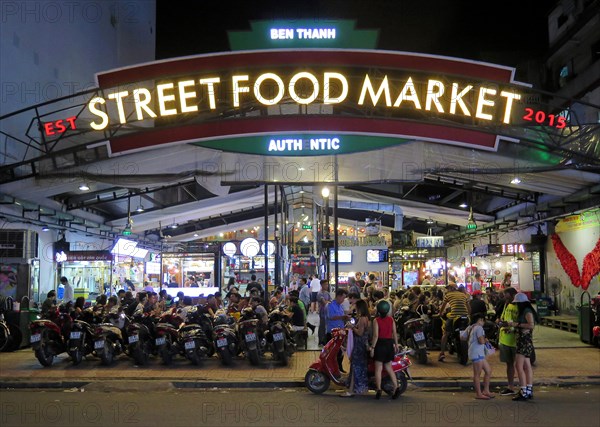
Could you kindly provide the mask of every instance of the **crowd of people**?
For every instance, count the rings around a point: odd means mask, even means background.
[[[470,293],[450,280],[449,286],[413,287],[390,292],[385,288],[380,288],[371,273],[364,281],[358,273],[347,287],[331,292],[329,282],[314,276],[298,278],[286,288],[279,286],[265,299],[263,287],[253,275],[242,296],[234,281],[228,283],[225,298],[220,291],[208,296],[201,296],[194,302],[213,317],[219,310],[224,310],[237,320],[245,307],[251,307],[265,325],[268,321],[268,312],[284,307],[293,331],[310,330],[314,334],[317,328],[307,320],[311,312],[319,316],[318,344],[323,347],[332,337],[332,329],[347,327],[352,334],[354,343],[350,356],[349,390],[343,396],[366,393],[368,389],[367,361],[370,356],[375,360],[376,371],[377,399],[381,396],[381,373],[384,368],[391,374],[391,362],[398,349],[398,337],[394,317],[399,311],[410,312],[409,317],[420,317],[424,319],[443,318],[439,362],[445,361],[445,349],[453,320],[463,315],[470,316],[472,325],[468,329],[469,358],[473,365],[473,376],[476,398],[485,400],[495,397],[488,388],[492,370],[486,360],[487,339],[483,330],[484,321],[496,321],[499,328],[498,344],[501,361],[506,364],[507,385],[500,395],[514,395],[514,400],[524,400],[533,398],[531,358],[533,352],[532,331],[538,317],[526,295],[509,286],[499,291],[490,287],[483,292],[480,285]],[[138,311],[156,316],[176,306],[184,321],[188,310],[193,306],[193,299],[180,291],[174,299],[164,289],[157,293],[150,289],[134,293],[130,290],[121,289],[114,296],[100,295],[91,309],[100,317],[121,311],[129,316]],[[42,315],[48,315],[57,304],[55,291],[50,291],[42,306]],[[69,300],[69,308],[76,315],[85,309],[85,299],[79,296],[75,301]],[[72,290],[66,278],[61,278],[67,299],[73,299]],[[343,373],[343,352],[339,351],[338,358],[339,370]],[[514,376],[518,376],[520,391],[515,391]],[[482,371],[484,375],[482,388],[479,382]],[[355,321],[351,326],[347,323],[352,317]]]

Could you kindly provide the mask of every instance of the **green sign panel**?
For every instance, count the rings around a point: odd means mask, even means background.
[[[311,226],[313,225],[303,224],[302,225],[302,229],[307,230],[312,230],[313,227]]]
[[[248,50],[302,48],[341,48],[364,49],[376,49],[378,37],[378,30],[361,30],[355,29],[355,20],[324,20],[308,19],[306,20],[283,20],[255,21],[251,22],[252,31],[230,31],[228,35],[231,49],[235,51],[240,50]]]
[[[196,145],[231,152],[251,154],[281,156],[307,156],[345,154],[380,149],[405,143],[412,140],[399,138],[361,135],[300,134],[285,134],[283,135],[263,135],[193,142]]]

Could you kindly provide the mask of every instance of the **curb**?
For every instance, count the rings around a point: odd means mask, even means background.
[[[244,382],[238,381],[165,381],[176,389],[261,389],[284,388],[305,388],[304,379],[289,380]],[[28,381],[27,379],[19,380],[0,381],[0,389],[81,389],[94,384],[102,385],[102,389],[112,389],[116,391],[123,391],[123,387],[116,387],[117,384],[123,384],[123,379],[110,379],[79,381]],[[466,378],[442,380],[430,380],[420,378],[410,381],[409,385],[418,388],[461,389],[472,389],[472,380]],[[584,385],[600,385],[600,376],[593,376],[589,377],[571,377],[543,378],[535,382],[535,386],[551,386],[564,387]],[[137,388],[131,384],[126,390],[140,389],[149,381],[158,381],[152,378],[144,381],[136,381]],[[501,388],[507,384],[504,380],[492,380],[490,387]],[[110,388],[112,382],[114,387]]]

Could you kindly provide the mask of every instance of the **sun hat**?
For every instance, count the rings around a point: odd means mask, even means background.
[[[514,298],[512,303],[516,303],[529,302],[529,300],[526,294],[522,293],[517,293]]]

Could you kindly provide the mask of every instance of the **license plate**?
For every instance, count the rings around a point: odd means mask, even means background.
[[[75,332],[71,332],[70,335],[70,339],[72,339],[77,340],[81,338],[81,332],[77,332],[79,331]]]
[[[227,346],[227,340],[226,338],[222,338],[217,340],[217,346],[221,348]]]
[[[160,338],[156,338],[155,343],[158,346],[166,344],[166,338],[164,337],[158,337]]]
[[[424,341],[425,339],[423,332],[415,332],[414,335],[415,341]]]
[[[95,349],[102,349],[104,346],[104,340],[98,340],[100,341],[95,341],[94,346]]]
[[[285,338],[284,337],[283,333],[277,333],[273,334],[273,340],[276,341],[281,341]]]
[[[129,344],[131,344],[139,341],[139,336],[137,335],[131,335],[133,336],[129,336],[128,339]]]
[[[256,337],[255,333],[247,333],[245,336],[245,340],[248,342],[252,341],[256,341]]]
[[[31,335],[30,340],[31,343],[39,342],[41,339],[41,334],[33,334],[35,335]]]
[[[190,349],[194,349],[195,347],[195,342],[193,341],[188,341],[186,342],[185,342],[184,346],[186,350]]]

